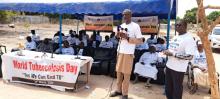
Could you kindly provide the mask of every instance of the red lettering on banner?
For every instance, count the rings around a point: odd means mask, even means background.
[[[44,65],[36,63],[29,62],[30,70],[36,71],[40,71],[53,72],[64,72],[64,65],[53,65],[55,64],[48,65]]]
[[[73,65],[70,65],[68,62],[66,65],[66,72],[70,72],[76,75],[78,67]]]
[[[27,70],[27,62],[20,62],[16,60],[13,60],[13,64],[15,69],[22,69]]]

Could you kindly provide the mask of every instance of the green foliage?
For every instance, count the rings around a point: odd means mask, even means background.
[[[215,21],[219,16],[220,18],[220,11],[214,11],[210,13],[207,17],[209,21]]]
[[[183,19],[187,21],[188,23],[192,23],[195,24],[196,22],[196,18],[197,8],[192,8],[191,10],[187,10],[185,14]]]
[[[179,17],[176,18],[177,22],[178,21],[182,19]]]
[[[17,13],[16,12],[8,11],[0,11],[0,23],[9,23],[10,22],[10,18],[17,15]]]
[[[161,19],[160,22],[162,24],[167,24],[167,22],[168,24],[167,19]]]

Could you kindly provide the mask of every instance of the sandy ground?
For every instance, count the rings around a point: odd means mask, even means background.
[[[14,83],[3,83],[3,79],[0,79],[0,99],[15,99],[13,98],[20,99],[108,99],[108,95],[112,79],[111,77],[100,75],[91,75],[90,82],[89,84],[90,88],[88,89],[83,88],[77,92],[61,92],[50,88],[40,87],[22,84]],[[7,25],[0,25],[0,44],[6,45],[7,47],[7,51],[9,51],[13,48],[17,47],[18,42],[24,43],[26,41],[25,40],[21,38],[27,37],[29,30],[34,29],[38,30],[35,32],[40,35],[42,39],[46,37],[48,38],[52,38],[54,33],[59,30],[59,25],[54,25],[42,24],[40,25],[32,25],[27,29],[26,27],[25,29],[23,25],[16,25],[16,28],[8,28]],[[158,85],[154,85],[150,88],[145,88],[143,82],[141,82],[137,84],[130,84],[129,95],[129,99],[165,99],[163,86]],[[192,95],[189,94],[189,90],[186,86],[186,81],[184,81],[184,88],[183,99],[209,99],[208,88],[202,87],[200,87],[198,92],[196,94]],[[77,28],[74,26],[69,26],[65,25],[64,24],[63,29],[64,34],[68,34],[68,30],[71,29],[75,30]],[[113,90],[115,89],[116,85],[116,80],[114,80],[113,83]],[[119,99],[119,97],[115,97],[117,98],[109,98],[112,99]],[[107,34],[102,34],[103,36]]]
[[[90,84],[89,83],[90,88],[89,89],[83,88],[79,90],[76,92],[69,92],[71,91],[65,92],[61,92],[50,88],[40,87],[29,85],[14,83],[5,83],[4,84],[2,80],[0,80],[0,98],[3,99],[15,99],[13,98],[20,99],[119,99],[119,97],[111,98],[107,97],[112,80],[112,78],[107,76],[99,75],[91,75]],[[166,99],[164,95],[163,94],[164,91],[163,86],[159,85],[155,85],[153,84],[151,88],[145,88],[143,82],[139,82],[141,83],[134,84],[130,83],[129,94],[129,99]],[[200,87],[198,92],[194,95],[190,95],[188,91],[190,91],[186,88],[186,84],[184,81],[184,90],[183,99],[209,99],[209,94],[207,94],[208,89],[203,87]],[[113,90],[115,89],[116,85],[116,81],[114,78],[113,86]]]

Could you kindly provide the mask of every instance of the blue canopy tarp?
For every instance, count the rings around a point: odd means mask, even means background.
[[[0,10],[22,11],[29,12],[50,13],[55,13],[64,14],[62,13],[71,14],[79,14],[77,15],[89,14],[104,15],[102,14],[110,15],[121,16],[121,12],[125,9],[131,9],[133,13],[133,16],[150,16],[154,15],[159,16],[160,19],[167,19],[170,8],[171,3],[169,3],[173,0],[91,0],[83,0],[79,1],[73,0],[66,0],[69,2],[65,2],[65,0],[56,0],[1,0],[0,3]],[[171,14],[171,18],[175,19],[176,13],[176,0],[174,0],[174,1]]]
[[[74,0],[1,0],[0,3],[0,10],[21,11],[29,12],[48,13],[59,13],[60,15],[60,42],[63,40],[61,39],[62,25],[62,18],[61,14],[71,14],[82,15],[86,14],[107,15],[114,15],[114,17],[121,18],[121,12],[125,9],[131,9],[133,13],[133,16],[157,16],[161,19],[168,19],[167,40],[167,47],[169,43],[169,35],[170,19],[175,19],[176,17],[176,0],[82,0],[78,1]],[[60,47],[61,47],[61,43],[60,43]]]

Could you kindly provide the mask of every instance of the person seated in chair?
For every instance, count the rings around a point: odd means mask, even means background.
[[[155,38],[155,34],[151,34],[150,38],[148,38],[146,42],[147,42],[147,44],[151,45],[152,44],[156,44],[157,43],[157,39]]]
[[[197,42],[197,48],[198,50],[194,58],[192,64],[193,62],[193,65],[192,69],[193,67],[194,84],[192,90],[189,92],[192,94],[194,94],[198,88],[198,84],[201,85],[206,86],[210,86],[210,84],[207,71],[207,65],[205,53],[203,46],[201,42]]]
[[[109,42],[110,40],[113,44],[113,48],[117,48],[118,42],[118,41],[115,35],[115,32],[112,32],[110,35],[110,37]]]
[[[60,35],[60,31],[57,31],[54,35],[53,39],[54,43],[59,43],[59,42],[60,38],[59,40]],[[64,40],[65,35],[63,34],[65,33],[61,33],[62,40]]]
[[[165,41],[164,39],[159,37],[157,40],[156,49],[157,52],[161,52],[165,50],[166,50],[166,46]]]
[[[98,46],[101,48],[113,48],[113,44],[110,40],[109,42],[109,36],[105,36],[105,41],[102,41],[100,45]]]
[[[102,36],[100,35],[100,31],[97,31],[96,38],[97,41],[102,42]]]
[[[145,50],[149,48],[148,44],[146,43],[148,42],[145,42],[145,38],[143,38],[143,42],[145,43],[141,44],[136,45],[136,48],[134,49],[143,50],[145,49]]]
[[[26,37],[27,42],[25,44],[25,50],[29,50],[34,51],[36,50],[36,43],[32,40],[33,39],[29,36]]]
[[[39,35],[35,33],[35,30],[31,30],[31,34],[29,35],[34,42],[37,43],[40,41],[40,36]]]
[[[138,81],[138,76],[142,76],[148,78],[147,83],[146,81],[145,87],[149,87],[151,86],[150,84],[150,80],[152,79],[156,80],[157,79],[157,75],[158,71],[156,67],[156,63],[158,62],[162,62],[161,61],[159,57],[157,52],[156,54],[156,49],[154,45],[151,45],[149,48],[149,52],[145,52],[140,58],[139,62],[135,64],[135,70],[134,68],[135,77],[135,81],[134,79],[133,83],[137,83]]]
[[[37,51],[40,52],[49,52],[49,53],[53,51],[52,45],[49,43],[49,39],[47,38],[45,38],[42,43],[40,43],[37,47]]]
[[[76,41],[75,35],[74,34],[70,34],[70,35],[67,39],[67,40],[69,43],[69,45],[74,46]]]
[[[94,48],[98,48],[100,44],[100,41],[96,40],[96,31],[93,31],[93,33],[90,38],[89,45],[89,46]]]
[[[84,44],[85,43],[81,42],[78,47],[78,48],[77,52],[78,50],[77,55],[83,56],[86,56],[87,54],[86,50],[84,48]]]
[[[63,54],[68,55],[74,55],[74,50],[69,44],[67,40],[66,39],[63,43],[63,48],[61,49],[61,53],[59,48],[54,52]]]

